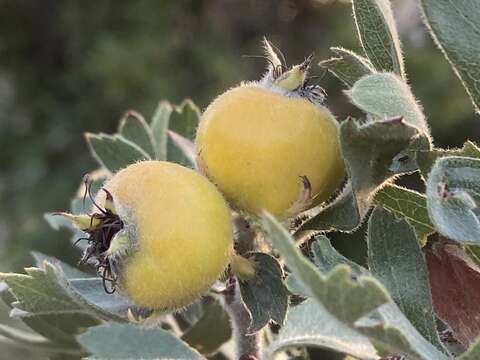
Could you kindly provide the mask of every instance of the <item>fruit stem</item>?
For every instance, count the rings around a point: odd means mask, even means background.
[[[250,334],[249,335],[250,317],[242,301],[236,278],[231,277],[224,293],[225,301],[225,308],[231,319],[233,332],[233,338],[236,345],[236,358],[241,359],[250,359],[248,360],[260,359],[261,342],[261,332]]]

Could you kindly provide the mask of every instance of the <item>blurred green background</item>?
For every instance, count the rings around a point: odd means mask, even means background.
[[[28,252],[34,249],[75,263],[76,255],[70,245],[66,233],[51,231],[41,215],[47,211],[68,209],[69,201],[84,174],[97,166],[89,154],[82,134],[86,131],[99,132],[114,132],[119,119],[126,109],[134,109],[149,117],[160,99],[178,102],[190,96],[202,109],[218,94],[241,81],[257,79],[265,67],[262,61],[241,56],[262,54],[261,39],[265,35],[285,53],[290,63],[299,62],[313,51],[318,61],[329,57],[329,47],[339,45],[360,52],[348,1],[318,0],[228,0],[219,1],[179,0],[118,0],[86,1],[64,0],[0,0],[0,271],[18,270],[31,263]],[[428,117],[436,145],[446,147],[459,146],[468,138],[475,141],[480,140],[480,120],[474,116],[471,104],[448,64],[425,31],[414,0],[392,1],[405,54],[409,80]],[[342,95],[342,85],[329,74],[321,81],[329,96],[326,102],[340,119],[357,112]],[[344,252],[361,261],[363,256],[351,237],[337,239],[337,244]],[[314,73],[323,74],[320,68],[314,68]]]

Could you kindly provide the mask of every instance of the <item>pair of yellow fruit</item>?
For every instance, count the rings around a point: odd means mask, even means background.
[[[187,305],[208,290],[224,271],[233,256],[233,233],[230,209],[224,197],[237,209],[253,213],[262,208],[283,219],[328,199],[344,177],[344,168],[338,144],[338,124],[329,111],[319,103],[321,95],[317,87],[305,85],[309,63],[303,63],[284,71],[284,66],[270,49],[270,70],[261,81],[244,84],[229,90],[214,100],[203,115],[197,132],[196,147],[200,167],[206,176],[176,164],[157,161],[138,162],[118,172],[104,184],[105,194],[97,197],[97,201],[123,222],[123,228],[117,242],[114,237],[105,256],[113,256],[105,262],[116,261],[115,252],[128,242],[135,249],[114,266],[118,273],[117,286],[139,306],[159,310],[175,309]]]

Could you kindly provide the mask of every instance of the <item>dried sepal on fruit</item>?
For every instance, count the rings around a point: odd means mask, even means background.
[[[265,40],[266,58],[269,64],[268,70],[261,80],[241,84],[225,92],[213,101],[202,116],[196,138],[196,147],[202,171],[217,185],[231,203],[240,210],[255,213],[260,209],[265,209],[277,216],[287,218],[328,199],[344,178],[345,172],[338,139],[338,123],[332,114],[323,104],[325,93],[321,87],[310,83],[313,77],[309,77],[308,72],[312,59],[312,55],[300,64],[287,68],[284,60],[269,42]]]
[[[86,216],[79,224],[78,216],[66,215],[87,234],[88,244],[81,261],[93,264],[104,280],[106,292],[112,292],[117,289],[125,294],[139,306],[160,311],[176,309],[185,306],[206,292],[224,272],[233,254],[233,233],[230,210],[219,191],[203,176],[190,169],[172,163],[157,161],[145,161],[130,165],[117,173],[104,184],[94,200],[94,212],[88,215],[92,226],[85,227]]]

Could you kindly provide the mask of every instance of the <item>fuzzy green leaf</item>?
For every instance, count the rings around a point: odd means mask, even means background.
[[[447,360],[451,359],[437,349],[420,334],[393,302],[390,302],[379,308],[378,312],[369,317],[366,317],[358,321],[355,326],[362,334],[368,336],[377,349],[382,349],[383,353],[388,354],[402,354],[410,360]]]
[[[273,257],[264,253],[249,253],[245,255],[250,259],[254,261],[256,265],[257,272],[254,278],[250,280],[240,280],[240,289],[242,298],[251,317],[251,323],[249,328],[249,332],[254,333],[258,331],[268,324],[271,319],[279,325],[283,325],[288,309],[289,293],[283,282],[283,271],[277,260]]]
[[[158,328],[144,328],[132,325],[120,324],[111,324],[109,325],[103,325],[91,328],[79,337],[79,341],[92,356],[91,359],[96,359],[141,360],[155,360],[159,359],[182,360],[204,359],[199,353],[168,331]]]
[[[192,168],[196,168],[196,157],[197,157],[194,145],[192,141],[187,138],[180,135],[173,131],[168,130],[168,136],[169,140],[172,145],[170,149],[169,161],[172,161]]]
[[[138,146],[130,141],[119,135],[95,134],[87,133],[85,136],[91,152],[93,156],[99,164],[111,172],[114,173],[131,164],[141,160],[147,160],[151,158],[147,153]]]
[[[118,293],[111,294],[107,294],[104,289],[102,280],[98,277],[95,277],[69,265],[64,263],[57,259],[37,252],[32,253],[37,267],[42,268],[48,264],[52,266],[56,271],[58,283],[65,288],[71,298],[82,306],[85,310],[90,312],[99,318],[108,319],[112,319],[118,321],[126,321],[128,308],[134,308],[133,303],[126,297]]]
[[[351,355],[357,358],[368,360],[378,358],[375,349],[370,342],[368,338],[356,332],[343,323],[339,321],[327,311],[312,300],[308,299],[303,303],[290,310],[285,324],[281,329],[277,337],[269,346],[265,351],[264,358],[269,359],[274,358],[274,353],[281,350],[292,347],[300,347],[304,346],[325,348]]]
[[[196,105],[190,100],[185,100],[181,105],[174,107],[174,108],[170,116],[169,129],[175,133],[191,141],[195,138],[196,131],[200,118],[200,111]],[[186,156],[183,150],[172,138],[172,136],[169,136],[168,143],[168,160],[179,163],[186,166],[192,167],[192,163],[190,158]]]
[[[169,125],[170,116],[173,110],[172,105],[167,101],[161,101],[157,107],[152,118],[150,125],[154,140],[155,146],[155,158],[158,160],[167,160],[167,147],[168,141],[167,132]]]
[[[374,121],[362,124],[350,118],[344,121],[340,127],[340,140],[342,151],[350,180],[343,192],[335,201],[319,211],[301,226],[299,230],[328,230],[335,228],[344,231],[352,231],[360,225],[370,207],[373,195],[383,184],[395,175],[410,172],[416,168],[413,148],[422,147],[430,147],[424,135],[419,134],[418,129],[399,118],[381,121]],[[399,159],[407,158],[405,166]]]
[[[191,140],[195,139],[196,132],[200,118],[201,113],[199,109],[192,100],[188,99],[182,102],[179,106],[175,106],[172,113],[171,112],[169,129]]]
[[[319,66],[327,69],[350,88],[353,84],[363,76],[376,72],[375,71],[368,59],[364,58],[349,50],[337,47],[332,47],[330,50],[336,55],[329,59],[320,62]]]
[[[412,360],[448,360],[445,356],[426,340],[419,333],[391,300],[384,287],[372,276],[362,275],[353,280],[350,266],[342,264],[337,266],[325,276],[318,271],[312,263],[305,258],[297,248],[293,239],[288,232],[272,215],[263,212],[262,221],[268,239],[276,250],[283,256],[302,293],[315,300],[317,305],[341,322],[369,337],[373,344],[386,350],[390,353],[405,354]]]
[[[467,244],[480,245],[480,224],[479,213],[480,191],[480,159],[476,159],[464,157],[452,156],[438,159],[432,169],[428,177],[426,193],[427,195],[427,206],[430,218],[438,231],[446,237]]]
[[[404,68],[400,42],[389,0],[352,0],[353,13],[359,38],[365,53],[375,68],[380,71],[391,71],[396,73],[401,76],[404,76]]]
[[[429,133],[428,127],[423,112],[414,97],[408,85],[396,75],[391,73],[376,73],[364,77],[357,81],[351,89],[346,92],[352,103],[367,113],[383,119],[398,117],[403,117],[406,122],[418,128],[427,134]]]
[[[0,336],[8,339],[19,345],[30,349],[34,349],[42,354],[52,356],[53,354],[69,355],[73,355],[78,357],[84,354],[78,347],[76,348],[69,347],[63,344],[55,343],[48,340],[41,336],[8,326],[0,324]]]
[[[466,141],[461,149],[451,149],[447,150],[441,149],[433,149],[429,151],[419,151],[417,154],[417,162],[423,178],[427,179],[430,172],[436,160],[442,157],[451,156],[459,156],[475,158],[480,159],[480,148],[474,143],[470,141]]]
[[[121,120],[119,125],[119,129],[118,133],[124,137],[127,140],[135,144],[148,154],[151,158],[155,158],[154,140],[152,132],[150,128],[144,119],[141,115],[132,111],[128,111],[125,115]]]
[[[415,191],[394,185],[386,185],[375,194],[374,202],[395,213],[397,216],[405,219],[413,229],[418,240],[423,247],[426,244],[427,236],[436,231],[435,230],[428,215],[426,200],[426,196]]]
[[[335,201],[320,209],[312,209],[310,218],[302,224],[297,231],[316,230],[330,231],[335,229],[341,231],[349,232],[358,227],[361,221],[361,216],[358,210],[355,198],[351,186],[351,182],[349,182]]]
[[[359,277],[357,281],[353,281],[351,277],[351,268],[345,265],[340,265],[334,268],[327,276],[323,276],[312,263],[307,260],[299,251],[287,230],[270,214],[264,212],[262,222],[268,239],[276,250],[284,257],[287,264],[301,286],[303,293],[315,299],[338,319],[347,323],[351,323],[377,308],[389,300],[388,295],[380,284],[371,277]]]
[[[480,4],[478,1],[466,0],[422,0],[420,1],[423,12],[423,17],[425,22],[429,28],[432,36],[448,60],[467,91],[477,112],[480,112],[480,53],[477,46],[480,42],[480,25],[478,21],[480,17]]]
[[[30,313],[43,314],[78,313],[87,312],[79,304],[72,300],[65,288],[59,282],[58,274],[54,266],[46,262],[43,269],[37,268],[26,268],[27,274],[3,273],[0,274],[0,279],[6,282],[17,301],[12,304],[15,308]]]
[[[133,307],[132,303],[124,296],[117,294],[105,294],[101,278],[94,277],[68,278],[61,268],[68,268],[68,264],[60,266],[58,260],[53,264],[45,260],[40,268],[26,268],[27,274],[0,273],[0,278],[7,283],[17,301],[12,304],[14,308],[12,314],[19,317],[46,315],[83,314],[92,315],[98,318],[107,320],[126,321],[128,308]],[[75,272],[71,272],[72,276],[79,271]]]
[[[221,346],[231,338],[231,327],[228,315],[220,304],[216,301],[211,301],[213,302],[203,305],[204,310],[202,315],[195,324],[186,331],[182,337],[183,340],[203,354],[209,355],[215,352]]]
[[[368,244],[368,256],[369,268],[372,273],[388,290],[395,302],[410,321],[422,335],[439,349],[443,349],[436,330],[436,321],[432,305],[426,264],[414,231],[404,219],[398,219],[388,211],[380,207],[376,207],[369,219],[367,240]]]
[[[367,270],[362,267],[354,262],[348,259],[336,251],[334,247],[331,245],[330,241],[325,235],[320,235],[315,237],[315,241],[311,245],[311,251],[313,255],[313,260],[315,265],[324,273],[330,272],[332,270],[339,264],[343,264],[347,265],[352,268],[353,273],[357,276],[367,273]]]

